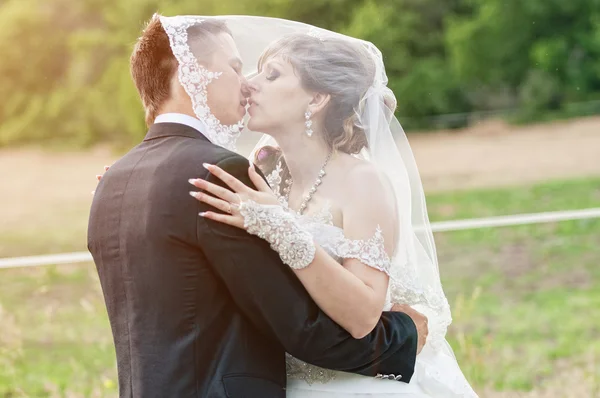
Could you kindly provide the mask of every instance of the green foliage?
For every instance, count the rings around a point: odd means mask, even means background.
[[[462,87],[472,99],[488,109],[503,107],[520,107],[527,113],[537,113],[547,110],[561,109],[569,103],[588,100],[597,96],[600,89],[600,80],[598,55],[600,51],[600,0],[577,0],[566,2],[558,0],[535,0],[526,2],[517,0],[472,0],[472,13],[458,17],[450,16],[446,38],[451,62]],[[499,104],[494,100],[494,93],[504,100]]]
[[[182,0],[175,2],[163,0],[5,0],[0,2],[0,50],[3,55],[0,70],[0,146],[44,141],[79,146],[107,141],[119,145],[128,145],[139,140],[145,133],[142,108],[129,75],[128,61],[132,46],[145,21],[157,10],[165,14],[239,14],[264,15],[298,20],[372,41],[383,51],[390,85],[398,99],[398,115],[407,128],[460,127],[469,120],[462,117],[435,117],[439,115],[518,108],[517,121],[523,121],[597,113],[598,107],[579,112],[571,104],[600,99],[600,0],[350,0],[258,0],[251,2],[228,0]]]

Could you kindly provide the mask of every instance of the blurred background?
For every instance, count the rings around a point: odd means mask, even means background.
[[[390,84],[399,101],[398,118],[405,127],[421,171],[432,221],[436,221],[600,207],[600,0],[170,0],[0,0],[0,258],[80,251],[86,250],[87,217],[97,174],[145,136],[144,114],[128,72],[129,53],[145,22],[156,10],[164,14],[252,14],[293,19],[373,41],[384,53]],[[600,219],[436,233],[441,275],[455,317],[448,336],[465,374],[482,397],[501,398],[600,397]],[[117,397],[115,356],[107,316],[93,263],[0,269],[0,397]]]

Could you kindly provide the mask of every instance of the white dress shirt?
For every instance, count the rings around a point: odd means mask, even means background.
[[[205,133],[206,129],[206,125],[200,120],[194,117],[185,114],[177,113],[167,113],[159,115],[155,120],[154,123],[175,123],[185,125],[194,129],[211,141],[209,137],[207,137]]]

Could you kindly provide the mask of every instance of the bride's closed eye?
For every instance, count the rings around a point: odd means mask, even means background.
[[[267,80],[272,81],[276,80],[280,75],[279,71],[278,71],[275,69],[271,69],[267,75],[266,78]]]

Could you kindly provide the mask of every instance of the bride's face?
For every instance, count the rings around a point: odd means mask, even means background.
[[[248,111],[249,116],[248,127],[251,130],[274,135],[278,133],[297,129],[304,125],[305,120],[304,116],[312,97],[301,85],[301,81],[295,73],[292,63],[281,57],[273,57],[266,61],[257,75],[249,81],[251,92]]]

